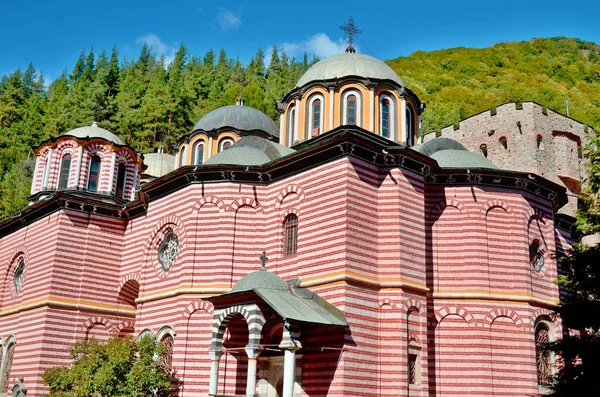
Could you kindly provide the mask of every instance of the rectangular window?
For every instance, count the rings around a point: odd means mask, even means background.
[[[408,357],[408,378],[409,384],[413,385],[418,384],[418,376],[417,369],[418,371],[417,364],[418,358],[417,354],[410,354],[409,352]]]

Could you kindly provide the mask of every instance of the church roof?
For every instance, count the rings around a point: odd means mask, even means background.
[[[160,177],[165,175],[173,171],[175,163],[175,156],[170,155],[165,153],[149,153],[144,155],[144,164],[148,167],[144,173],[145,174],[155,177]]]
[[[261,165],[295,152],[295,150],[260,137],[252,136],[245,136],[229,148],[211,157],[205,164],[242,165],[250,166],[255,165]]]
[[[269,289],[283,291],[289,291],[289,286],[282,278],[271,272],[267,271],[265,267],[263,267],[259,270],[248,274],[237,282],[230,292],[231,293],[246,291],[250,291],[254,289]]]
[[[195,125],[193,130],[213,131],[225,127],[229,127],[243,131],[253,131],[257,130],[262,131],[275,137],[279,137],[279,129],[273,120],[269,118],[266,114],[254,108],[242,105],[232,105],[218,108],[205,115]]]
[[[468,151],[463,145],[453,139],[445,138],[435,138],[423,144],[419,144],[412,147],[412,149],[436,160],[439,166],[444,169],[457,168],[457,169],[474,168],[499,169],[496,165],[488,159],[477,153]]]
[[[327,80],[351,76],[357,76],[365,78],[385,80],[390,80],[404,87],[403,82],[397,74],[385,63],[373,57],[367,55],[355,53],[345,53],[332,56],[320,61],[308,69],[306,73],[300,78],[296,86],[301,87],[313,81]]]
[[[97,126],[95,122],[91,126],[81,127],[77,128],[65,133],[64,136],[71,136],[79,138],[101,138],[113,143],[120,145],[124,144],[118,136],[111,132],[107,130]]]

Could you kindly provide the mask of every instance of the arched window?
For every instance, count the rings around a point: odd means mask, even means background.
[[[406,105],[406,142],[408,146],[413,146],[414,144],[415,133],[414,132],[414,116],[412,108],[410,105]]]
[[[343,99],[343,110],[342,114],[343,124],[348,125],[355,125],[360,126],[362,125],[361,114],[361,97],[359,92],[354,90],[344,92]]]
[[[124,190],[125,192],[126,174],[126,166],[124,163],[120,163],[118,167],[117,180],[116,193],[116,197],[121,198],[123,198]]]
[[[101,160],[99,156],[95,155],[91,158],[89,171],[88,180],[87,190],[94,192],[98,190],[99,184],[99,179],[101,167]]]
[[[2,366],[2,376],[0,380],[1,387],[0,388],[0,393],[7,393],[8,391],[10,379],[10,375],[12,367],[15,347],[16,345],[14,340],[10,340],[7,345],[3,359]]]
[[[293,214],[289,214],[284,220],[283,225],[283,255],[287,256],[291,255],[295,255],[297,253],[298,233],[298,219],[297,215]]]
[[[320,95],[314,95],[309,101],[308,122],[307,139],[319,135],[323,130],[323,97]]]
[[[483,155],[483,156],[487,158],[488,155],[487,146],[486,144],[481,144],[480,147],[481,152]]]
[[[198,142],[194,145],[193,152],[193,163],[197,165],[199,165],[203,164],[204,154],[204,142]]]
[[[536,140],[536,144],[538,149],[543,150],[544,150],[543,139],[542,135],[537,135]]]
[[[160,358],[161,365],[171,373],[172,368],[173,350],[174,337],[170,334],[165,334],[160,341],[164,349],[163,353]]]
[[[67,189],[69,180],[70,169],[71,163],[71,154],[66,154],[62,157],[59,175],[58,189],[61,190]]]
[[[544,265],[544,253],[541,245],[538,240],[534,240],[529,247],[529,253],[530,263],[536,272],[540,272]]]
[[[233,139],[229,138],[225,138],[221,140],[219,144],[219,152],[229,149],[234,143]]]
[[[187,147],[187,145],[183,145],[180,150],[179,165],[180,167],[186,165]]]
[[[14,272],[14,277],[13,275],[15,292],[18,293],[20,290],[22,286],[24,279],[25,267],[25,263],[23,258],[21,258]]]
[[[295,107],[291,107],[289,111],[288,110],[287,125],[287,144],[290,148],[293,145],[296,139],[295,122],[296,113],[295,111]]]
[[[395,102],[393,98],[388,94],[385,93],[380,95],[379,100],[379,129],[381,136],[392,140],[396,140],[396,129]]]
[[[535,333],[536,359],[537,367],[537,373],[538,385],[547,387],[552,385],[552,365],[551,354],[547,347],[550,342],[550,333],[547,324],[541,322],[536,326]]]

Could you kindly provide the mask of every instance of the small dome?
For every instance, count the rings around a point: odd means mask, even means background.
[[[452,139],[440,137],[431,140],[423,144],[413,146],[412,149],[436,160],[438,164],[441,168],[455,168],[459,169],[472,168],[478,168],[497,169],[499,168],[488,159],[477,153],[468,151],[462,144]]]
[[[63,135],[70,136],[81,138],[101,138],[113,143],[120,145],[124,144],[118,136],[111,132],[105,129],[98,127],[95,121],[91,126],[87,127],[81,127],[71,130]]]
[[[255,289],[270,289],[284,291],[288,291],[290,286],[280,277],[275,274],[268,271],[263,267],[259,270],[248,274],[238,281],[229,293],[248,291]]]
[[[150,153],[144,155],[144,163],[147,167],[144,173],[145,174],[155,177],[161,177],[173,171],[175,163],[175,156],[170,155],[165,153]]]
[[[294,152],[294,150],[279,144],[260,137],[252,136],[245,136],[229,148],[211,157],[205,164],[247,165],[248,166],[261,165]]]
[[[279,138],[279,129],[273,120],[268,117],[267,115],[260,111],[251,107],[240,105],[233,105],[221,107],[207,114],[198,121],[194,127],[193,131],[199,130],[210,131],[225,127],[231,127],[238,130],[247,131],[258,130]]]
[[[373,57],[367,55],[354,53],[345,53],[329,57],[313,65],[298,81],[297,87],[301,87],[312,81],[328,80],[350,76],[356,76],[368,78],[393,81],[399,85],[404,86],[403,82],[397,74],[385,63]]]

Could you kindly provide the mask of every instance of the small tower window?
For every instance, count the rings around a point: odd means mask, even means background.
[[[386,98],[381,101],[381,132],[383,137],[390,138],[390,100]]]
[[[187,145],[183,145],[180,150],[179,165],[180,167],[186,165],[187,147]]]
[[[67,189],[69,180],[70,169],[71,163],[71,154],[65,154],[62,159],[61,164],[59,175],[58,189],[61,190]]]
[[[321,114],[321,99],[317,99],[313,101],[312,106],[312,127],[313,131],[318,129],[320,128]]]
[[[91,160],[90,165],[87,190],[94,192],[98,190],[99,182],[99,178],[101,166],[101,160],[99,156],[93,155]]]
[[[297,215],[293,214],[289,214],[284,220],[283,225],[283,255],[287,256],[297,254],[298,232],[298,219]]]
[[[293,107],[289,110],[288,115],[287,136],[287,145],[291,147],[294,143],[296,139],[295,126],[295,108]]]
[[[123,198],[124,190],[125,192],[126,174],[126,167],[124,163],[120,163],[118,167],[117,179],[116,196],[116,197],[121,198]]]
[[[509,149],[508,148],[507,140],[506,137],[500,137],[499,140],[500,143],[505,150]]]
[[[413,146],[414,144],[414,117],[412,109],[412,107],[408,105],[406,105],[406,121],[405,119],[406,125],[406,142],[408,146]]]
[[[204,144],[203,142],[199,142],[195,144],[194,149],[194,153],[193,157],[194,161],[194,164],[199,165],[203,164],[204,154]]]
[[[347,96],[347,113],[346,124],[351,125],[356,125],[357,123],[357,101],[356,96],[354,94]]]
[[[234,143],[232,139],[228,138],[221,140],[219,146],[219,152],[229,149],[233,144]]]

